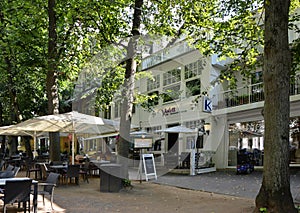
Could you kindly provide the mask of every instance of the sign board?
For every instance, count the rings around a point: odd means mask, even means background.
[[[157,179],[157,176],[156,171],[154,158],[153,154],[143,154],[142,157],[144,168],[146,179],[147,182],[149,178],[149,176],[155,177],[153,178]]]
[[[151,148],[152,146],[152,138],[134,138],[134,148]]]
[[[212,101],[208,98],[210,97],[204,96],[203,97],[202,101],[203,105],[203,112],[208,112],[208,113],[212,112]]]

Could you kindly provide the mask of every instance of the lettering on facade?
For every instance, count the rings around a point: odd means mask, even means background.
[[[204,96],[203,99],[203,112],[209,112],[209,114],[212,110],[212,101],[206,96]]]
[[[161,112],[162,110],[162,115],[165,116],[175,114],[179,113],[178,112],[176,109],[176,107],[170,107],[168,108],[162,109]]]

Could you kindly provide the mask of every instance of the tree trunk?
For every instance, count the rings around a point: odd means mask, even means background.
[[[26,156],[31,159],[33,159],[33,155],[30,142],[31,137],[26,136],[22,138],[24,139],[23,140],[25,145]]]
[[[267,212],[273,212],[278,213],[287,212],[292,213],[297,211],[294,206],[290,188],[289,157],[289,116],[290,112],[289,95],[290,71],[291,67],[291,56],[288,41],[288,26],[289,6],[290,2],[287,0],[271,0],[265,2],[265,28],[264,67],[264,88],[265,94],[264,117],[265,122],[264,145],[264,168],[262,184],[259,193],[256,198],[256,207],[255,212],[259,212],[260,208],[266,208]]]
[[[143,3],[143,0],[135,0],[134,12],[132,30],[132,36],[129,42],[127,50],[127,59],[126,64],[125,79],[122,94],[123,99],[121,111],[120,126],[120,137],[118,142],[118,146],[119,162],[122,163],[124,170],[124,175],[127,176],[128,174],[128,161],[130,138],[130,131],[132,112],[133,105],[134,85],[134,80],[137,66],[135,58],[137,50],[136,49],[138,36],[141,35],[139,31],[141,22],[141,15]]]
[[[48,13],[49,21],[48,36],[49,34],[48,43],[48,66],[46,82],[46,86],[48,102],[48,114],[58,114],[59,112],[58,84],[57,79],[57,67],[58,59],[57,52],[58,54],[57,47],[57,41],[56,22],[56,18],[55,7],[56,3],[55,0],[48,0]],[[50,161],[60,161],[60,147],[59,132],[55,132],[53,133],[49,133],[50,147]]]

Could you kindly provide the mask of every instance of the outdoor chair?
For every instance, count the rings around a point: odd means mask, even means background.
[[[35,179],[37,179],[37,177],[41,170],[40,168],[36,167],[35,162],[30,159],[26,159],[25,163],[26,171],[26,177],[30,177],[29,178],[31,177],[31,173],[34,173],[35,175]]]
[[[74,164],[76,165],[69,165],[67,169],[66,174],[64,174],[67,185],[68,184],[68,180],[69,178],[71,184],[72,180],[73,178],[78,186],[79,182],[79,177],[80,165],[78,164]]]
[[[13,171],[14,167],[13,165],[9,164],[4,171]]]
[[[14,166],[10,165],[8,165],[6,169],[4,171],[0,171],[0,178],[10,178],[15,177],[15,175]]]
[[[2,160],[0,162],[0,171],[2,171],[4,167],[5,162],[6,161]]]
[[[50,197],[51,204],[51,208],[53,211],[53,206],[54,188],[56,187],[60,174],[56,173],[50,172],[48,176],[47,177],[45,182],[39,182],[38,185],[39,189],[38,190],[38,194],[43,196],[43,205],[45,205],[45,195],[49,195]]]
[[[5,184],[2,189],[3,195],[1,198],[4,204],[3,205],[3,212],[5,213],[6,212],[7,204],[9,204],[18,203],[18,207],[20,207],[20,203],[23,203],[23,208],[25,213],[27,209],[27,202],[28,204],[28,209],[30,213],[30,197],[32,180],[31,179],[27,180],[15,180],[11,179],[13,180],[7,180]]]
[[[84,164],[81,164],[81,168],[80,169],[79,174],[82,175],[84,182],[85,180],[88,184],[89,182],[88,178],[89,174],[89,170],[90,172],[89,167],[89,162],[85,162]]]
[[[45,163],[41,164],[40,165],[41,174],[41,178],[42,180],[46,180],[48,176],[50,173],[50,171],[47,167]]]
[[[0,179],[5,178],[11,178],[15,177],[14,172],[15,171],[4,171],[0,173]]]
[[[99,167],[92,162],[90,162],[89,165],[89,173],[95,175],[100,175],[100,171]]]
[[[16,166],[15,166],[13,170],[14,176],[15,177],[16,177],[20,169],[20,167]]]

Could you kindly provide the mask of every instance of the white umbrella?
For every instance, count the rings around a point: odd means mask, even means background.
[[[76,111],[66,113],[62,114],[50,115],[42,116],[33,118],[20,123],[11,128],[12,129],[19,131],[27,132],[31,132],[31,134],[36,135],[36,132],[68,132],[72,133],[72,164],[74,164],[74,144],[75,134],[85,134],[83,133],[92,134],[101,134],[109,132],[116,132],[116,127],[107,119],[103,119],[99,117],[89,115],[80,113]]]
[[[174,133],[196,133],[196,130],[185,127],[185,126],[180,125],[178,126],[171,127],[166,129],[158,130],[155,132],[159,132]]]

